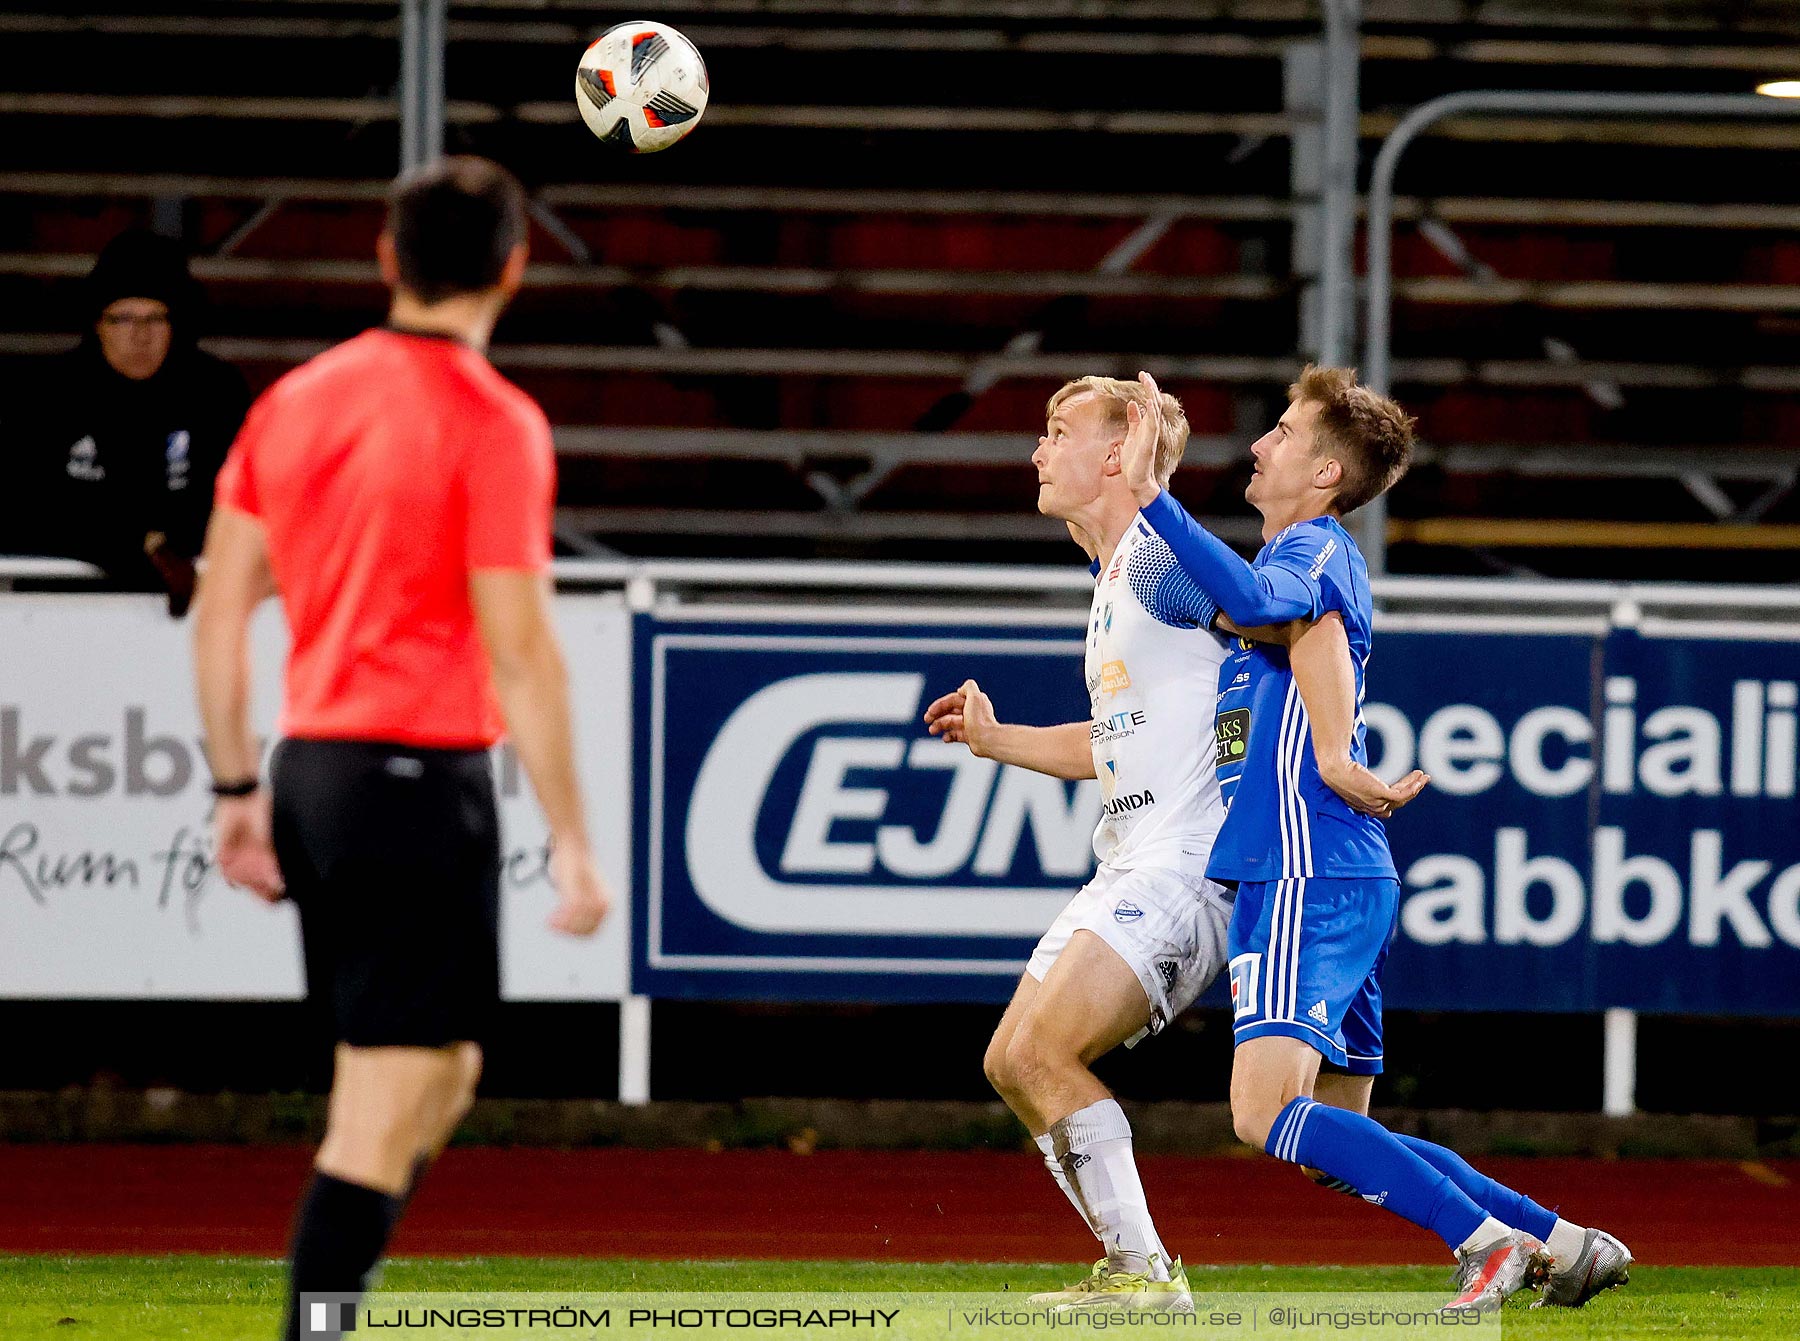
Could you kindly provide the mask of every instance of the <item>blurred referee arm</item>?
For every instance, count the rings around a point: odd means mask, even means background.
[[[949,742],[966,744],[972,754],[1069,780],[1087,779],[1095,777],[1090,739],[1092,723],[1083,721],[1047,727],[1037,727],[999,722],[990,698],[972,678],[956,690],[937,699],[927,709],[924,716],[928,732]]]
[[[272,845],[269,788],[258,785],[261,752],[250,725],[249,625],[257,604],[276,592],[263,527],[255,517],[220,503],[208,524],[198,593],[193,610],[193,650],[204,745],[216,788],[244,789],[243,794],[218,796],[214,812],[216,855],[221,874],[232,886],[246,888],[272,903],[283,896],[283,884]]]
[[[574,758],[574,736],[567,669],[553,626],[551,581],[547,574],[520,569],[473,569],[469,576],[470,592],[508,732],[546,818],[552,841],[551,877],[560,901],[549,922],[554,929],[572,935],[590,935],[604,918],[612,900],[592,854]]]

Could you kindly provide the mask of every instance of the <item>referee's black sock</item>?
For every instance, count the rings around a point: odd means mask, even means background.
[[[316,1170],[297,1208],[290,1257],[290,1290],[286,1318],[286,1341],[306,1341],[301,1303],[303,1294],[318,1292],[361,1295],[384,1249],[403,1204],[402,1199]]]

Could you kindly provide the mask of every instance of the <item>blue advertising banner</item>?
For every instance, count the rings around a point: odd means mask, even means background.
[[[923,733],[924,706],[972,676],[992,695],[1002,719],[1041,724],[1085,719],[1080,621],[899,626],[820,611],[757,621],[639,616],[636,627],[633,990],[655,997],[892,1001],[1005,1000],[1036,938],[1090,872],[1099,790],[981,761]],[[1800,828],[1795,798],[1798,643],[1569,633],[1383,632],[1368,672],[1371,763],[1387,777],[1424,767],[1434,785],[1389,828],[1402,881],[1401,924],[1386,975],[1393,1008],[1800,1014]]]
[[[1045,725],[1087,718],[1081,674],[1082,620],[1059,626],[982,628],[790,623],[670,623],[640,615],[637,630],[634,990],[651,996],[900,1001],[1004,999],[1037,937],[1095,866],[1089,838],[1100,810],[1097,783],[1072,783],[994,764],[926,734],[922,716],[930,701],[974,677],[1011,720]]]
[[[1619,629],[1601,639],[1441,633],[1381,635],[1369,674],[1371,761],[1386,776],[1415,764],[1433,774],[1432,787],[1389,826],[1403,887],[1401,927],[1387,971],[1388,1001],[1399,1007],[1576,1010],[1618,1007],[1677,1013],[1800,1014],[1800,824],[1795,799],[1795,705],[1800,643],[1649,638]]]

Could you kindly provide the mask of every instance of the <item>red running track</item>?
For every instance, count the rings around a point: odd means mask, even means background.
[[[497,1254],[594,1257],[1066,1262],[1086,1260],[1094,1245],[1034,1156],[1010,1153],[851,1152],[552,1150],[452,1149],[432,1174],[392,1246],[399,1255],[466,1256]],[[65,1254],[189,1252],[279,1257],[311,1152],[297,1147],[0,1145],[0,1251]],[[1800,1161],[1742,1164],[1720,1161],[1494,1160],[1483,1170],[1585,1224],[1603,1224],[1629,1243],[1641,1262],[1692,1265],[1800,1265]],[[1295,1170],[1265,1158],[1146,1157],[1141,1168],[1163,1238],[1190,1263],[1355,1264],[1442,1263],[1442,1244],[1396,1216],[1308,1185]]]

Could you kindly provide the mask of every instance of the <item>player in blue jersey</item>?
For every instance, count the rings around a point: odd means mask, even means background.
[[[1397,924],[1399,885],[1380,818],[1393,801],[1368,772],[1361,707],[1373,612],[1366,565],[1340,518],[1382,493],[1406,470],[1413,424],[1396,403],[1357,385],[1350,370],[1307,368],[1278,424],[1251,448],[1256,468],[1245,497],[1263,515],[1265,544],[1251,566],[1199,525],[1167,494],[1145,465],[1157,398],[1133,406],[1122,463],[1142,515],[1221,611],[1217,626],[1240,636],[1221,673],[1216,735],[1228,817],[1213,848],[1208,876],[1238,887],[1228,941],[1236,1048],[1230,1093],[1238,1137],[1439,1234],[1459,1259],[1459,1306],[1496,1307],[1525,1286],[1545,1283],[1544,1303],[1575,1305],[1626,1279],[1631,1254],[1612,1236],[1572,1224],[1480,1174],[1444,1147],[1389,1132],[1366,1115],[1370,1087],[1382,1064],[1381,970]],[[1356,691],[1336,701],[1302,703],[1289,654],[1320,639],[1350,657]],[[1425,780],[1416,774],[1403,785],[1413,795]]]

